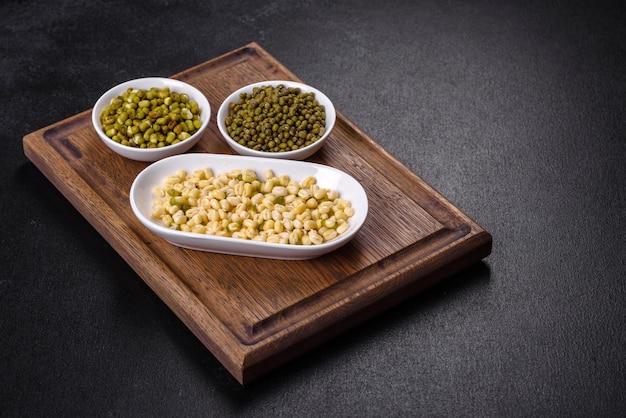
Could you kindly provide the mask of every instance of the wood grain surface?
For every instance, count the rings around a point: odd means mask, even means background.
[[[129,189],[135,177],[148,163],[132,161],[115,154],[102,144],[90,122],[91,109],[23,137],[24,151],[27,156],[193,332],[241,384],[245,384],[328,339],[489,255],[492,241],[491,235],[453,205],[358,128],[339,111],[336,125],[325,147],[308,160],[335,167],[350,174],[362,184],[368,195],[370,210],[363,228],[350,243],[334,252],[312,260],[286,261],[207,253],[179,248],[150,233],[134,216],[129,205]],[[256,43],[251,44],[172,76],[195,86],[207,96],[213,111],[210,124],[200,141],[190,152],[233,153],[220,136],[215,121],[216,110],[229,93],[252,82],[274,79],[300,80]]]

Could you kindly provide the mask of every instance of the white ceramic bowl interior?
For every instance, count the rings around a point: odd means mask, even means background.
[[[127,158],[139,161],[152,162],[170,156],[186,152],[198,142],[210,122],[211,112],[210,105],[204,94],[194,87],[184,82],[168,78],[154,77],[148,77],[131,80],[120,84],[110,89],[99,98],[92,109],[92,123],[95,130],[105,145],[115,152]],[[173,91],[187,94],[189,98],[197,102],[201,110],[200,120],[202,124],[199,130],[187,139],[176,144],[160,148],[138,148],[126,146],[118,143],[107,137],[103,131],[100,116],[105,107],[109,104],[111,100],[119,95],[129,88],[144,89],[149,89],[153,87],[160,88],[168,86]]]
[[[335,250],[349,242],[357,233],[365,221],[368,211],[368,199],[362,186],[350,175],[334,168],[319,164],[299,161],[220,154],[190,153],[163,159],[148,166],[135,179],[130,190],[130,201],[133,212],[141,223],[151,231],[174,245],[190,249],[236,255],[289,260],[298,260],[314,258]],[[334,239],[317,245],[296,245],[269,243],[229,237],[222,237],[170,229],[151,217],[152,204],[154,199],[152,192],[155,186],[161,186],[165,178],[181,169],[189,172],[209,167],[215,174],[234,169],[254,169],[261,178],[264,170],[269,168],[277,175],[288,175],[292,180],[300,181],[309,176],[315,177],[320,187],[325,187],[339,191],[341,197],[350,201],[355,212],[353,216],[348,220],[350,227],[348,231]]]
[[[268,158],[300,160],[305,159],[312,155],[320,149],[328,138],[334,126],[336,119],[336,111],[332,102],[325,94],[311,86],[297,82],[284,80],[269,80],[251,84],[243,87],[230,94],[223,102],[219,108],[217,114],[217,125],[222,135],[231,148],[242,155],[254,156]],[[229,103],[239,101],[241,93],[251,93],[255,87],[268,86],[276,86],[282,84],[288,87],[298,87],[304,92],[313,92],[319,103],[324,106],[326,115],[325,134],[314,143],[308,146],[297,150],[282,152],[267,152],[254,150],[239,144],[235,141],[231,139],[226,129],[225,120],[229,113]]]

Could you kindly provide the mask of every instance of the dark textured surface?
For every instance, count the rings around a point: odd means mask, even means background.
[[[619,416],[626,408],[626,163],[626,12],[620,2],[376,1],[334,1],[206,2],[162,0],[129,6],[122,2],[83,2],[3,1],[0,6],[0,69],[2,76],[1,182],[0,365],[0,416],[164,416]],[[22,136],[92,107],[98,96],[112,85],[136,77],[173,74],[241,46],[255,40],[302,79],[327,93],[345,115],[494,235],[493,254],[482,263],[345,334],[244,388],[239,385],[140,279],[23,155]]]

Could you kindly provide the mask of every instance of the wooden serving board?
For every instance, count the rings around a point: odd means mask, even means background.
[[[179,248],[150,233],[133,215],[129,202],[129,190],[134,177],[149,164],[129,160],[115,154],[102,144],[90,122],[91,109],[25,136],[23,142],[26,155],[177,315],[241,384],[247,383],[326,340],[489,255],[492,236],[375,142],[338,111],[336,125],[325,147],[308,160],[335,167],[350,174],[362,184],[368,194],[370,211],[363,228],[350,243],[334,252],[312,260],[286,261],[208,253]],[[200,141],[190,152],[233,153],[222,139],[215,123],[215,112],[229,93],[249,83],[273,79],[301,80],[254,42],[241,48],[172,76],[195,86],[206,95],[212,107],[211,122]]]

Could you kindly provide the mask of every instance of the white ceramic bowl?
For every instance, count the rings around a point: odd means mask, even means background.
[[[328,138],[334,126],[336,119],[336,111],[332,102],[324,93],[308,85],[292,81],[282,80],[269,80],[251,84],[237,90],[228,96],[220,106],[217,113],[217,125],[222,135],[231,148],[242,155],[270,158],[301,160],[305,159],[312,155],[320,149]],[[239,101],[241,93],[251,93],[255,87],[266,86],[276,86],[282,84],[288,87],[298,87],[304,92],[311,92],[315,93],[315,97],[320,104],[324,106],[326,115],[325,132],[323,136],[311,145],[297,150],[282,152],[273,152],[257,151],[239,144],[231,138],[226,129],[225,120],[229,113],[229,103]]]
[[[298,260],[314,258],[338,249],[352,239],[363,225],[368,213],[368,199],[362,186],[351,176],[332,167],[308,162],[222,154],[188,153],[167,158],[151,164],[136,177],[130,189],[130,201],[133,212],[141,223],[151,231],[173,244],[182,247],[197,250],[237,255],[288,260]],[[317,245],[296,245],[261,242],[229,237],[222,237],[170,229],[151,217],[152,204],[154,199],[152,191],[155,186],[161,186],[166,177],[181,169],[190,172],[209,167],[216,174],[233,169],[254,169],[260,177],[265,169],[272,169],[275,175],[287,175],[298,182],[309,176],[315,177],[319,186],[337,190],[342,198],[349,200],[355,212],[348,220],[350,226],[348,231],[334,239]]]
[[[211,110],[207,98],[196,88],[184,82],[168,78],[148,77],[128,81],[111,88],[98,99],[92,110],[92,125],[105,145],[115,152],[129,159],[140,161],[151,162],[170,156],[186,152],[198,142],[210,122]],[[148,89],[153,87],[160,88],[168,86],[173,91],[187,94],[189,98],[197,102],[201,110],[200,119],[202,123],[201,127],[189,138],[176,144],[158,148],[137,148],[123,145],[114,141],[105,135],[100,120],[101,113],[111,100],[124,92],[127,88]]]

